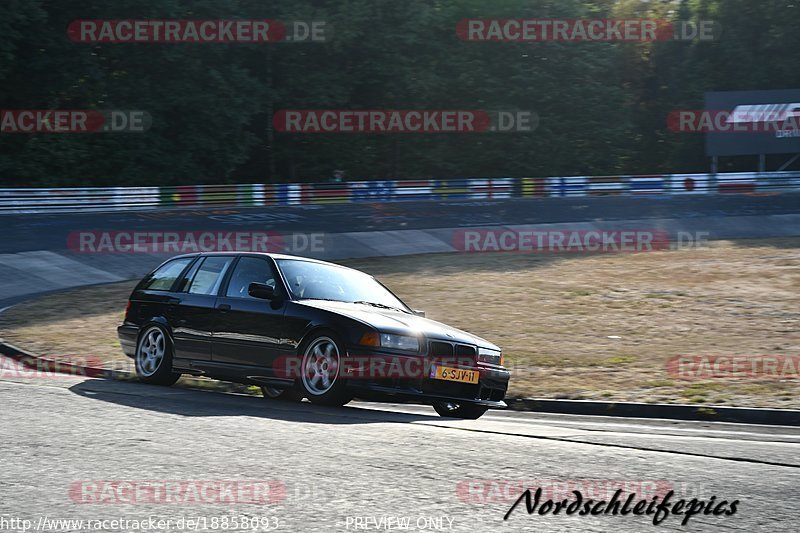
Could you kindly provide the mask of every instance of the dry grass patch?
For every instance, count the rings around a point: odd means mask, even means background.
[[[97,357],[116,363],[126,364],[131,360],[123,354],[115,330],[122,322],[128,297],[138,280],[93,287],[76,289],[44,296],[13,307],[0,315],[0,337],[35,354],[56,357],[66,356]]]

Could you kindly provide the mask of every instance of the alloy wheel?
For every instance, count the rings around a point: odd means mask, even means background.
[[[305,351],[302,366],[302,378],[304,387],[308,393],[319,396],[324,394],[332,389],[338,377],[339,371],[340,354],[337,345],[331,338],[323,336],[314,340]]]
[[[142,375],[146,377],[151,376],[158,370],[164,358],[166,350],[166,339],[161,329],[157,327],[153,327],[146,331],[141,340],[137,354],[137,364]]]

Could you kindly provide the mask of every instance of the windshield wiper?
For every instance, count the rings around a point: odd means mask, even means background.
[[[395,307],[379,303],[366,301],[355,301],[352,303],[358,304],[362,304],[380,308],[399,311],[404,313],[408,313],[408,312],[400,308]]]

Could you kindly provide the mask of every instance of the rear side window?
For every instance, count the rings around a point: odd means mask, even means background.
[[[206,257],[197,271],[187,292],[194,294],[199,294],[212,295],[217,293],[222,280],[234,257],[218,256]]]
[[[181,273],[193,259],[192,257],[171,260],[160,267],[145,279],[141,288],[143,289],[168,291]]]
[[[194,263],[189,269],[185,271],[178,283],[175,292],[186,292],[187,289],[199,267],[203,263],[203,259],[201,258]]]

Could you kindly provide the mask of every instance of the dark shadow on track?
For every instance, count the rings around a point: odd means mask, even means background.
[[[392,422],[405,423],[421,420],[439,419],[431,409],[431,416],[426,416],[349,407],[335,408],[315,405],[305,401],[297,403],[268,400],[261,397],[145,385],[140,383],[102,380],[88,380],[69,387],[71,392],[89,399],[112,403],[133,408],[191,417],[236,416],[265,418],[274,420],[321,424],[359,424]]]

